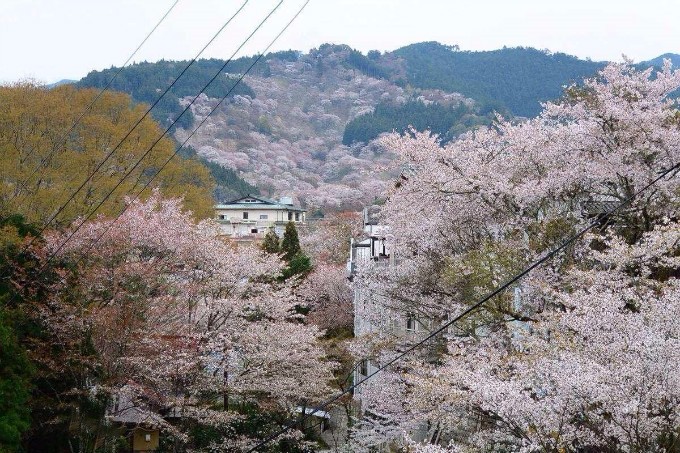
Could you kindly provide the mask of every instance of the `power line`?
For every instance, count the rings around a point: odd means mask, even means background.
[[[421,340],[410,346],[360,381],[350,387],[339,394],[325,401],[308,414],[303,414],[300,419],[288,423],[281,429],[268,437],[246,452],[250,453],[267,444],[286,432],[299,423],[304,423],[304,419],[324,409],[387,368],[422,346],[430,340],[444,332],[451,326],[478,309],[488,301],[501,293],[528,274],[536,268],[552,258],[594,228],[629,204],[641,194],[673,172],[680,169],[680,162],[661,172],[659,176],[624,200],[619,204],[571,236],[560,245],[502,284],[452,319],[448,321]]]
[[[174,152],[159,169],[136,194],[124,208],[102,232],[99,236],[95,238],[85,251],[85,254],[108,232],[113,225],[128,209],[133,201],[140,197],[143,192],[150,186],[153,181],[173,159],[203,125],[207,120],[219,107],[228,97],[236,87],[261,59],[304,10],[310,0],[307,0],[292,18],[257,57],[253,62],[239,77],[234,84],[188,136],[177,148]],[[72,235],[71,234],[55,253],[59,251]],[[113,193],[114,188],[109,194]],[[101,205],[101,203],[95,210]]]
[[[117,144],[94,169],[85,180],[48,221],[41,229],[36,237],[41,236],[48,227],[93,177],[111,157],[144,119],[148,116],[151,111],[196,61],[205,50],[224,30],[242,10],[250,0],[245,0],[236,12],[222,25],[209,41],[184,68],[181,72],[157,99],[146,111],[143,115]],[[27,247],[31,245],[35,240],[35,236],[29,243]],[[176,119],[171,126],[175,124]],[[201,91],[205,90],[206,86]]]
[[[5,203],[10,204],[21,192],[21,190],[25,190],[29,182],[33,177],[53,156],[56,151],[64,146],[68,138],[72,132],[85,116],[93,107],[103,94],[108,89],[123,70],[156,30],[167,17],[179,2],[181,0],[175,0],[171,6],[122,65],[104,87],[98,93],[90,103],[80,114],[75,121],[61,138],[57,142],[50,153],[41,159],[39,164],[23,182],[21,182],[10,199]],[[33,146],[23,159],[28,159],[38,146]]]
[[[59,247],[48,256],[38,272],[39,273],[45,270],[47,266],[57,254],[72,237],[108,198],[122,183],[131,172],[128,172],[96,207],[59,246]],[[250,0],[246,0],[241,6],[217,32],[189,64],[184,69],[181,73],[158,99],[154,105],[163,97],[198,57],[240,12]],[[176,122],[186,110],[186,108],[161,135],[134,166],[136,167]],[[49,224],[49,222],[21,249],[20,254],[26,252],[37,239],[41,237]],[[116,148],[123,142],[151,110],[153,106],[148,109],[144,115],[118,144]],[[65,204],[60,207],[60,212],[68,203],[97,171],[96,169]],[[221,69],[201,90],[192,101],[193,102],[221,72]],[[279,7],[283,0],[281,0],[269,14],[268,17]],[[98,167],[97,169],[113,154],[113,150]],[[56,218],[57,213],[50,221]],[[13,300],[17,293],[10,299]],[[4,278],[9,277],[6,274]]]
[[[132,173],[151,152],[157,143],[168,133],[183,114],[187,112],[200,95],[224,70],[234,57],[241,49],[275,12],[284,1],[280,0],[277,4],[258,25],[252,33],[243,41],[239,47],[200,91],[185,108],[147,150],[121,179],[94,208],[88,215],[83,218],[76,228],[72,230],[63,242],[52,253],[47,262],[57,254],[65,245],[109,198]],[[245,72],[240,77],[227,93],[220,101],[220,105],[235,88],[238,84],[255,65],[261,58],[261,53]],[[134,198],[138,197],[150,184],[160,172],[179,151],[179,147],[155,174],[150,179],[142,189]],[[127,209],[127,205],[120,214],[114,219],[113,224]],[[206,118],[200,123],[199,127],[204,123]],[[283,31],[276,36],[276,40],[283,32]],[[101,234],[94,242],[101,238]],[[210,113],[214,112],[216,108],[214,108]],[[268,47],[272,45],[274,40]],[[192,133],[189,138],[194,134]]]

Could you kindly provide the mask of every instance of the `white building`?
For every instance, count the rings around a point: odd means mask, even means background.
[[[354,323],[355,337],[370,337],[381,336],[381,342],[399,350],[420,340],[441,326],[443,319],[433,320],[417,316],[405,310],[391,308],[400,305],[391,303],[387,294],[372,291],[369,286],[357,284],[353,287]],[[387,226],[380,225],[378,220],[379,206],[364,209],[363,215],[364,235],[365,239],[357,241],[351,240],[350,256],[347,265],[349,280],[353,281],[363,265],[384,266],[386,272],[391,272],[400,263],[390,245],[394,240]],[[436,438],[444,444],[452,439],[465,446],[470,435],[479,429],[480,421],[478,417],[470,416],[463,410],[459,414],[458,426],[447,426],[444,430],[440,431],[437,423],[424,423],[409,430],[409,435],[412,440],[419,442]],[[358,363],[353,374],[353,384],[357,385],[378,371],[380,364],[380,358],[368,357]],[[389,438],[390,420],[381,414],[362,409],[361,421],[376,425],[386,423],[379,432]],[[354,389],[354,399],[362,406],[362,396],[372,387],[381,388],[382,376],[379,374]],[[524,337],[529,327],[526,322],[514,321],[512,325],[513,329],[512,340],[516,348],[521,349]],[[376,446],[375,452],[390,452],[394,446],[399,444],[403,431],[396,430],[397,435],[392,442],[388,440]],[[513,289],[513,307],[517,313],[522,312],[522,301],[521,284]],[[593,202],[588,208],[598,214],[604,210]],[[414,352],[424,358],[428,355],[427,346]],[[487,327],[479,327],[476,331],[481,335]],[[446,334],[451,335],[455,332],[447,329]]]
[[[420,340],[440,325],[432,320],[401,310],[386,307],[394,307],[386,294],[373,292],[364,285],[358,284],[354,286],[354,329],[355,337],[382,337],[381,343],[391,344],[397,351]],[[378,222],[379,206],[373,206],[363,210],[364,239],[359,241],[351,241],[350,257],[347,264],[349,280],[353,280],[357,272],[365,265],[385,267],[385,272],[389,272],[400,264],[391,247],[393,240],[388,228]],[[402,441],[403,431],[392,426],[387,417],[363,407],[362,398],[366,392],[375,387],[381,388],[382,375],[377,375],[354,389],[354,398],[361,406],[361,423],[374,426],[383,425],[377,430],[386,436],[382,442],[374,447],[376,452],[390,451]],[[353,374],[353,384],[357,385],[376,372],[380,366],[380,357],[364,358],[357,365]],[[437,429],[435,424],[420,423],[409,430],[410,439],[421,441],[432,438]],[[427,347],[419,351],[423,358],[428,355]],[[389,431],[395,428],[391,441]],[[445,433],[443,437],[450,438],[452,433]]]
[[[429,321],[420,319],[408,313],[395,312],[384,307],[391,305],[384,300],[385,296],[377,294],[367,294],[365,289],[355,285],[353,302],[354,306],[354,332],[356,337],[373,333],[389,331],[406,342],[412,341],[424,333],[429,332],[431,327]],[[379,209],[378,205],[363,209],[363,226],[365,239],[359,241],[351,240],[350,256],[347,265],[349,279],[353,280],[357,267],[370,262],[374,265],[388,268],[396,265],[395,257],[392,252],[388,239],[390,235],[388,228],[379,224],[378,219]],[[377,364],[370,360],[364,360],[357,368],[354,378],[355,384],[374,372],[377,368]],[[360,398],[361,386],[355,390],[355,397]]]
[[[282,197],[279,201],[271,200],[258,196],[249,195],[223,204],[215,205],[216,220],[221,225],[222,231],[225,235],[238,239],[261,239],[271,228],[281,237],[285,229],[286,224],[291,221],[301,226],[306,220],[306,211],[299,207],[294,206],[291,197]]]

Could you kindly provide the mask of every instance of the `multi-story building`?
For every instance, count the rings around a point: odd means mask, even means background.
[[[272,228],[280,237],[283,233],[286,225],[290,220],[299,226],[306,221],[306,210],[293,205],[292,199],[284,196],[277,201],[264,198],[259,196],[248,195],[224,204],[219,204],[215,206],[216,219],[225,235],[238,239],[261,239]]]
[[[349,259],[347,265],[349,280],[355,282],[353,299],[354,311],[354,329],[355,337],[375,338],[380,336],[380,343],[395,351],[400,351],[425,337],[440,326],[446,319],[428,319],[410,312],[408,308],[398,309],[400,304],[392,302],[384,291],[376,291],[360,279],[364,266],[383,267],[385,272],[389,273],[399,266],[399,259],[390,245],[394,240],[387,227],[378,223],[379,206],[363,209],[364,240],[352,240]],[[360,406],[361,421],[374,426],[384,424],[377,432],[384,435],[382,443],[374,446],[375,452],[392,451],[392,447],[399,444],[403,431],[395,430],[395,436],[391,441],[389,431],[391,423],[389,418],[366,407],[362,400],[372,387],[380,389],[382,385],[382,375],[377,375],[369,380],[365,380],[380,369],[380,356],[366,357],[358,363],[353,374],[354,385],[361,384],[354,389],[354,398]],[[416,441],[455,441],[462,445],[466,445],[471,434],[478,430],[481,422],[478,417],[467,415],[462,408],[449,408],[450,411],[459,411],[457,426],[448,426],[442,431],[434,420],[414,427],[409,431],[410,438]],[[512,326],[512,341],[516,348],[521,349],[529,326],[524,321],[513,321]],[[522,288],[519,284],[513,291],[513,307],[516,312],[523,311]],[[432,359],[428,346],[435,345],[434,354],[438,354],[435,341],[413,353],[426,361]],[[589,216],[600,215],[606,202],[590,203],[587,207]],[[481,335],[488,334],[485,327],[480,327],[475,331]],[[454,332],[447,329],[445,334],[450,335]]]
[[[375,293],[368,287],[355,281],[353,298],[354,312],[354,332],[356,338],[390,335],[398,343],[413,340],[424,333],[425,326],[422,321],[409,314],[386,308],[391,305],[384,294]],[[378,222],[379,206],[372,206],[363,210],[363,240],[351,240],[350,256],[347,264],[348,276],[351,281],[367,266],[383,268],[388,272],[390,268],[396,265],[395,257],[391,250],[389,230]],[[360,361],[354,370],[353,379],[355,385],[362,383],[354,389],[354,399],[359,405],[361,415],[359,425],[374,426],[387,422],[388,419],[365,406],[364,393],[372,388],[381,386],[381,375],[363,383],[366,378],[376,372],[380,365],[380,357],[367,357]],[[390,451],[391,436],[387,435],[379,444],[372,447],[378,451]],[[418,439],[423,436],[419,433],[410,433]],[[389,429],[388,425],[379,430]]]
[[[388,331],[407,342],[414,339],[420,334],[430,329],[430,323],[406,312],[400,313],[384,308],[391,305],[381,299],[387,296],[379,294],[367,294],[368,290],[360,285],[356,285],[354,289],[354,332],[356,337],[375,333]],[[351,239],[350,255],[347,266],[349,280],[353,280],[358,268],[369,263],[373,265],[388,268],[395,265],[396,261],[388,240],[390,236],[387,227],[380,225],[378,220],[379,206],[372,206],[363,210],[363,229],[365,239],[357,241]],[[357,368],[354,378],[355,384],[377,370],[377,364],[373,361],[366,359]],[[355,392],[355,397],[360,398],[362,387],[358,387]]]

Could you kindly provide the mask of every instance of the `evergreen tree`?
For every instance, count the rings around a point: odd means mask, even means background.
[[[28,331],[26,315],[22,312],[24,297],[21,291],[17,292],[16,285],[22,282],[26,271],[36,268],[37,264],[30,252],[26,253],[21,252],[23,242],[26,237],[36,234],[35,228],[27,224],[22,216],[14,215],[0,219],[0,275],[4,276],[0,282],[0,452],[18,451],[22,435],[30,426],[30,415],[29,400],[34,368],[28,358],[22,340],[26,340]],[[37,292],[37,287],[31,287],[26,293]]]
[[[305,276],[312,270],[312,265],[310,257],[303,253],[304,252],[299,252],[290,260],[287,267],[282,270],[281,279],[284,280],[296,275]]]
[[[22,434],[30,425],[28,403],[31,372],[31,366],[18,340],[12,324],[7,318],[2,308],[0,308],[0,451],[15,451],[19,446]]]
[[[270,229],[266,234],[263,241],[261,247],[266,253],[273,254],[278,254],[281,250],[280,243],[280,239],[274,230]]]
[[[301,249],[297,230],[294,223],[291,220],[286,226],[279,251],[282,254],[283,258],[288,264],[282,271],[280,280],[286,280],[291,277],[298,275],[303,277],[312,270],[312,265],[310,257],[305,254]]]
[[[300,244],[297,230],[294,223],[291,221],[289,221],[286,226],[284,233],[280,251],[283,253],[283,258],[289,263],[297,254],[301,252]]]

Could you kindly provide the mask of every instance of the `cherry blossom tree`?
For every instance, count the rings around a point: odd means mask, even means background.
[[[351,238],[357,238],[363,233],[360,212],[346,211],[345,212],[327,213],[323,219],[308,221],[306,226],[300,232],[301,247],[308,252],[316,262],[332,264],[339,266],[345,266],[348,256],[348,249]]]
[[[346,270],[337,266],[322,264],[317,266],[298,288],[298,294],[309,310],[307,321],[325,330],[351,330],[353,326],[352,294],[348,284]]]
[[[253,407],[266,413],[279,413],[284,420],[297,405],[314,403],[327,395],[334,365],[326,357],[317,340],[322,332],[294,320],[293,307],[298,303],[288,286],[276,283],[282,262],[254,246],[235,246],[220,238],[218,226],[210,220],[195,224],[178,199],[162,199],[157,193],[145,201],[131,201],[127,210],[117,221],[103,218],[86,224],[59,252],[60,259],[72,263],[72,272],[64,276],[66,284],[59,288],[63,304],[52,317],[55,332],[79,332],[93,352],[96,362],[83,385],[107,403],[109,420],[118,419],[110,404],[122,391],[132,396],[135,407],[157,420],[182,444],[196,448],[219,448],[200,444],[186,435],[196,424],[213,426],[221,434],[219,442],[249,444],[249,440],[267,434],[267,423],[254,432],[240,432],[234,426],[243,421],[242,407]],[[66,234],[53,234],[48,240],[49,248],[57,251]]]
[[[679,430],[680,374],[676,371],[680,353],[678,270],[678,210],[680,203],[676,166],[680,160],[680,117],[673,94],[680,86],[680,74],[667,64],[659,72],[637,71],[629,63],[611,64],[581,86],[570,86],[561,100],[546,104],[540,117],[516,124],[500,119],[493,127],[476,131],[444,146],[428,134],[394,135],[384,140],[385,146],[403,157],[406,168],[382,212],[394,238],[391,245],[399,264],[387,272],[376,264],[362,268],[355,279],[361,289],[381,296],[373,299],[380,309],[417,313],[437,324],[458,313],[589,222],[600,219],[599,227],[577,245],[569,248],[511,290],[492,299],[486,306],[449,330],[443,350],[432,348],[418,360],[407,364],[385,382],[399,382],[402,407],[397,410],[379,395],[367,403],[399,419],[419,419],[431,428],[425,440],[456,448],[463,442],[481,449],[490,446],[511,451],[669,451],[676,448]],[[602,215],[624,201],[666,170],[675,170],[629,205],[605,219]],[[474,435],[457,438],[456,427],[474,425]],[[441,429],[449,435],[432,435]]]

